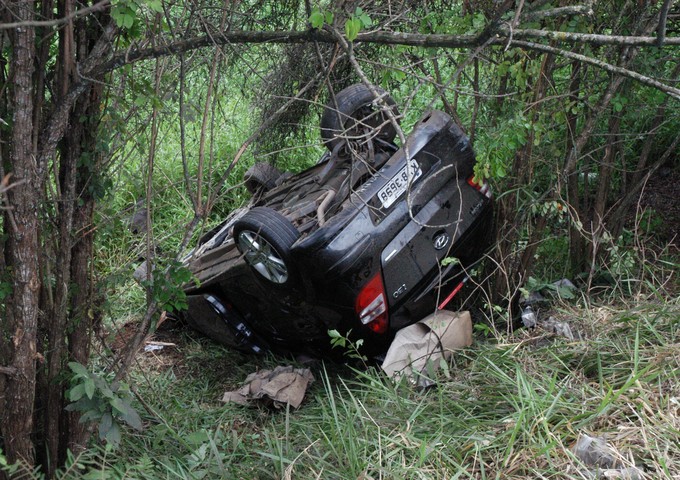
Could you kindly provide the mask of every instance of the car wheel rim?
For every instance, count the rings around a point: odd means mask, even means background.
[[[252,231],[244,230],[239,235],[239,245],[247,263],[266,279],[274,283],[280,284],[285,283],[288,278],[288,270],[285,263],[276,250],[268,241],[258,234]]]

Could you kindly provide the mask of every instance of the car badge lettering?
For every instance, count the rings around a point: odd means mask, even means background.
[[[444,248],[448,245],[450,239],[449,235],[445,232],[444,232],[437,234],[434,238],[433,243],[434,247],[436,250],[440,250]]]
[[[484,200],[482,200],[480,201],[470,209],[470,215],[472,216],[476,216],[480,211],[481,210],[484,203]]]
[[[395,299],[397,298],[407,290],[407,288],[406,284],[402,284],[392,295]]]

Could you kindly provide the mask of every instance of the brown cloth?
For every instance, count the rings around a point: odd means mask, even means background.
[[[455,312],[441,310],[413,324],[398,331],[390,347],[382,364],[382,368],[389,376],[406,376],[410,378],[417,377],[424,372],[429,362],[436,368],[440,360],[449,358],[453,350],[472,345],[472,326],[471,317],[469,311]]]
[[[272,370],[263,370],[250,374],[246,379],[244,386],[237,390],[224,393],[222,401],[226,403],[232,402],[248,406],[254,400],[272,404],[278,408],[284,407],[288,404],[294,408],[299,408],[308,387],[315,379],[309,369],[295,369],[291,366],[279,366]]]

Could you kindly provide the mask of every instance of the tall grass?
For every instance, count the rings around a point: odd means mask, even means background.
[[[677,479],[680,474],[680,358],[678,325],[680,306],[677,299],[663,304],[648,304],[620,312],[606,306],[587,309],[565,307],[559,312],[585,339],[571,342],[539,329],[496,338],[477,338],[472,347],[457,352],[431,389],[419,390],[406,381],[395,383],[374,367],[351,368],[322,363],[313,369],[317,380],[308,391],[308,398],[299,409],[248,408],[219,402],[222,391],[236,388],[251,370],[270,367],[286,359],[243,356],[183,335],[179,351],[165,357],[142,356],[138,375],[139,394],[146,407],[146,432],[127,435],[119,452],[98,452],[99,466],[90,472],[91,478],[332,478],[514,479],[594,479],[593,468],[582,465],[571,449],[581,434],[604,437],[615,452],[621,467],[637,466],[645,479]]]

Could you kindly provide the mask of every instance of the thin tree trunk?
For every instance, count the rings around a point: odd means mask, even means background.
[[[519,185],[531,185],[533,181],[534,170],[533,149],[535,137],[535,130],[534,126],[539,120],[540,106],[546,95],[548,86],[552,81],[552,76],[555,64],[553,55],[547,54],[542,62],[540,72],[535,84],[531,110],[531,117],[532,127],[529,132],[526,144],[521,150],[521,156],[525,157],[515,166],[515,175]],[[531,231],[519,264],[519,269],[523,279],[531,272],[534,255],[543,237],[547,221],[547,215],[540,215]]]
[[[93,256],[93,247],[94,233],[93,224],[94,202],[92,198],[84,198],[84,205],[75,212],[74,229],[81,236],[74,245],[71,261],[71,282],[77,286],[71,293],[70,312],[67,331],[69,354],[69,360],[87,366],[89,359],[94,319],[98,317],[98,312],[93,297],[93,280],[91,272],[91,260]],[[74,453],[83,450],[89,435],[87,426],[80,422],[80,412],[68,412],[66,418],[66,427],[61,435],[67,439],[60,444],[59,458],[64,458],[66,447]]]
[[[585,245],[581,230],[577,227],[573,225],[569,228],[571,268],[573,272],[578,272],[582,270],[583,266],[583,253]],[[567,188],[568,202],[573,223],[579,222],[582,216],[580,205],[578,189],[578,177],[573,173],[567,177]],[[567,113],[567,136],[565,149],[568,157],[575,148],[575,140],[578,116],[571,108]],[[571,97],[574,102],[578,101],[579,90],[581,82],[582,68],[578,62],[573,62],[569,90]]]
[[[588,286],[590,286],[595,273],[593,267],[597,258],[599,253],[598,248],[600,244],[599,240],[605,232],[607,227],[605,219],[605,213],[608,201],[608,195],[611,190],[611,179],[616,158],[617,146],[621,121],[621,116],[612,113],[609,121],[608,138],[603,157],[600,166],[598,177],[598,187],[595,196],[595,200],[592,217],[592,231],[593,239],[591,246],[588,250],[588,263],[591,267],[589,274]]]
[[[88,189],[93,180],[91,167],[81,165],[77,172],[77,189],[80,206],[75,209],[73,221],[73,241],[70,268],[71,284],[75,286],[70,293],[69,316],[67,320],[67,331],[69,360],[85,365],[89,362],[91,339],[95,319],[100,316],[99,308],[93,297],[93,278],[91,261],[93,257],[94,227],[93,223],[95,199]],[[88,105],[81,143],[83,150],[91,153],[97,176],[102,168],[103,158],[96,148],[96,134],[99,121],[98,116],[100,109],[102,85],[94,85],[91,90]],[[69,412],[62,419],[61,434],[62,440],[59,446],[59,459],[65,459],[67,448],[76,453],[84,448],[89,435],[89,430],[85,424],[80,423],[80,414],[76,412]]]
[[[475,93],[473,107],[473,112],[471,117],[469,130],[470,134],[470,144],[474,146],[474,142],[476,134],[476,122],[479,111],[480,106],[479,89],[479,61],[478,57],[474,57],[473,68],[474,75],[473,78],[473,90]]]

